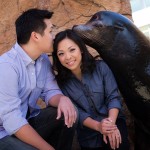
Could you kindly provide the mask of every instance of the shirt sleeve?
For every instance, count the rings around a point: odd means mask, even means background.
[[[41,93],[41,98],[44,99],[44,100],[47,106],[48,104],[50,99],[54,96],[58,94],[62,94],[62,93],[56,81],[55,76],[52,70],[51,64],[48,57],[46,58],[45,59],[45,63],[47,63],[43,65],[47,65],[47,69],[45,71],[46,75],[46,79],[42,94]]]
[[[83,126],[83,121],[89,117],[91,118],[91,115],[83,111],[82,109],[78,108],[79,114],[79,124],[82,128]]]
[[[22,113],[20,109],[21,105],[21,100],[18,95],[19,90],[18,89],[18,79],[19,77],[17,73],[17,69],[16,71],[13,66],[8,63],[0,63],[0,108],[0,118],[3,124],[4,129],[6,130],[9,135],[13,134],[24,125],[28,123],[26,119],[22,116]]]
[[[102,71],[103,75],[104,82],[105,94],[106,99],[105,101],[108,108],[108,109],[117,108],[120,110],[121,108],[121,96],[120,96],[116,81],[112,72],[108,66],[104,61],[102,61],[101,66]]]

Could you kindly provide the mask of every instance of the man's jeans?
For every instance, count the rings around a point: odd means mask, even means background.
[[[32,127],[50,144],[57,150],[71,150],[75,127],[69,128],[68,129],[66,125],[64,125],[64,119],[62,118],[58,120],[56,120],[57,114],[57,109],[52,107],[47,107],[49,108],[42,109],[39,115],[33,118],[29,119],[29,122]],[[13,136],[7,136],[1,139],[0,140],[0,150],[37,150],[37,149],[21,141],[15,137]]]

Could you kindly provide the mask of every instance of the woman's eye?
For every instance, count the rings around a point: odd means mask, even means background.
[[[64,54],[62,53],[58,53],[58,56],[62,56]]]
[[[70,51],[72,52],[76,49],[74,48],[70,49]]]

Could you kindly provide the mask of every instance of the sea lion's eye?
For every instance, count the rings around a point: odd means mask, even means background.
[[[98,20],[98,15],[94,15],[92,19],[93,20]]]
[[[99,25],[97,24],[92,25],[95,27],[99,27]]]

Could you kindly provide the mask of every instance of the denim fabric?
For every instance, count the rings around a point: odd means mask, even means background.
[[[100,121],[108,116],[108,113],[109,109],[113,108],[117,108],[120,110],[119,115],[119,117],[124,117],[121,112],[122,107],[121,104],[121,97],[114,77],[113,74],[107,65],[103,60],[100,60],[96,61],[96,67],[93,73],[83,73],[82,75],[82,79],[81,81],[76,78],[76,77],[72,75],[72,77],[67,80],[64,84],[60,83],[60,86],[64,94],[68,96],[73,102],[75,104],[79,111],[79,124],[77,129],[78,131],[78,136],[80,145],[87,147],[100,147],[102,144],[102,135],[98,132],[83,126],[83,121],[88,117],[90,117],[98,121]]]

